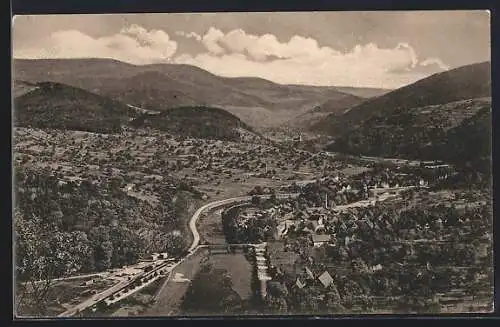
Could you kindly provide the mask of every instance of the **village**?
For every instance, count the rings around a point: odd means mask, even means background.
[[[490,256],[491,247],[488,242],[488,222],[484,220],[476,226],[468,214],[480,215],[485,206],[471,207],[464,212],[459,210],[459,197],[454,198],[453,204],[446,209],[441,206],[429,208],[434,213],[422,220],[411,205],[417,198],[456,173],[450,165],[429,163],[407,166],[398,162],[390,167],[379,167],[347,178],[338,174],[328,176],[303,184],[295,183],[277,190],[257,187],[248,193],[254,197],[251,205],[244,205],[232,213],[234,222],[225,229],[231,243],[237,242],[242,236],[241,242],[262,242],[262,247],[256,254],[255,263],[261,285],[262,300],[278,312],[288,312],[292,304],[294,312],[300,309],[300,298],[311,296],[316,300],[308,299],[307,310],[319,311],[331,309],[328,301],[337,301],[341,298],[351,300],[343,302],[350,310],[383,312],[389,305],[432,310],[449,307],[471,294],[466,285],[459,281],[463,273],[475,274],[476,284],[487,283],[488,276],[460,269],[472,263],[482,266],[487,265]],[[401,302],[404,288],[409,286],[390,278],[404,272],[418,277],[436,279],[427,286],[434,297],[418,300],[423,294],[415,294],[412,304]],[[470,258],[472,248],[462,244],[458,245],[456,252],[451,253],[453,245],[466,235],[473,239],[481,235],[483,241],[475,247],[482,249]],[[454,290],[446,290],[442,283],[446,273],[452,274]],[[448,253],[450,259],[445,263],[439,259],[439,245]],[[273,194],[297,193],[298,197],[278,200]],[[271,194],[271,198],[262,202],[257,198],[258,194]],[[373,281],[374,276],[384,276],[383,281]]]

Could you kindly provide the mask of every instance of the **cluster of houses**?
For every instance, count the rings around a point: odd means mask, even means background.
[[[321,273],[319,274],[315,274],[310,268],[306,266],[304,269],[305,273],[305,277],[302,276],[298,276],[295,283],[296,286],[301,289],[305,287],[309,284],[315,283],[317,279],[325,289],[329,287],[333,284],[334,280],[327,270],[325,270]]]
[[[290,211],[283,215],[279,224],[277,228],[277,238],[281,238],[285,236],[291,230],[292,226],[297,232],[300,227],[300,232],[312,234],[320,234],[325,232],[325,225],[326,217],[331,210],[321,207],[312,207],[296,212]]]

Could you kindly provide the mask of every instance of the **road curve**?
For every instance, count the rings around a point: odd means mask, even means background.
[[[199,244],[200,240],[200,236],[196,226],[196,224],[202,212],[206,210],[210,210],[236,202],[244,202],[251,201],[252,196],[241,196],[239,197],[229,198],[208,203],[199,208],[192,216],[189,222],[189,227],[193,236],[193,241],[191,245],[188,250],[188,252],[192,252],[196,249]],[[291,193],[289,194],[276,194],[276,198],[282,198],[295,197],[299,195],[299,193]],[[265,195],[257,195],[262,199],[266,199],[271,197],[270,193]]]

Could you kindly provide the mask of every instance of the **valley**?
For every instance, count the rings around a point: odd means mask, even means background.
[[[24,316],[53,316],[66,317],[211,315],[490,312],[493,300],[491,146],[491,98],[488,79],[489,63],[471,65],[435,75],[396,90],[276,84],[259,78],[229,78],[215,75],[194,66],[165,64],[138,66],[106,59],[14,60],[13,111],[14,218],[17,256],[16,269],[17,314]]]

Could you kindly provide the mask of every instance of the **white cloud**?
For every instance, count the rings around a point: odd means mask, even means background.
[[[202,42],[203,44],[210,53],[216,54],[220,54],[224,52],[224,49],[219,45],[218,44],[218,40],[225,35],[219,30],[212,27],[208,30],[208,31],[202,38]]]
[[[249,76],[265,78],[279,83],[290,84],[328,85],[396,88],[416,81],[429,75],[430,73],[448,69],[446,65],[436,58],[431,58],[419,61],[416,52],[409,44],[402,42],[398,44],[393,48],[380,48],[374,43],[355,46],[351,51],[344,53],[327,46],[321,46],[315,39],[296,35],[292,37],[286,42],[279,42],[275,36],[270,34],[259,36],[248,34],[239,29],[225,33],[215,28],[211,27],[201,40],[208,51],[194,56],[184,55],[175,58],[173,62],[194,65],[220,75],[231,77],[242,76]],[[432,65],[433,72],[420,70],[419,66]]]
[[[177,43],[170,39],[169,35],[163,31],[159,30],[147,30],[137,25],[132,25],[122,29],[118,34],[97,38],[93,38],[76,30],[59,31],[53,33],[48,37],[40,41],[41,45],[35,45],[28,47],[14,49],[14,57],[19,58],[110,58],[136,64],[145,64],[155,62],[167,62],[177,50]]]
[[[176,31],[175,33],[176,35],[184,37],[190,39],[194,39],[198,41],[201,41],[202,37],[198,34],[194,32],[191,32],[187,33],[183,31]]]
[[[391,48],[380,48],[377,44],[371,43],[356,46],[347,52],[342,52],[330,47],[322,45],[316,40],[310,37],[295,35],[286,41],[280,41],[273,34],[255,35],[249,34],[240,28],[226,33],[212,26],[203,36],[193,32],[177,31],[175,35],[190,39],[196,40],[206,52],[195,54],[176,54],[177,42],[171,39],[168,34],[160,30],[147,30],[137,25],[130,25],[114,35],[94,38],[75,30],[54,32],[48,37],[30,46],[14,47],[14,58],[75,58],[90,57],[111,58],[135,64],[145,64],[159,62],[168,62],[194,65],[219,75],[231,77],[242,76],[260,77],[284,84],[301,84],[396,88],[416,81],[433,73],[450,68],[438,58],[429,58],[419,59],[416,52],[409,44],[402,42]]]
[[[450,68],[449,66],[445,64],[438,58],[429,58],[419,63],[420,66],[424,66],[425,67],[431,65],[437,65],[440,69],[447,70]]]

